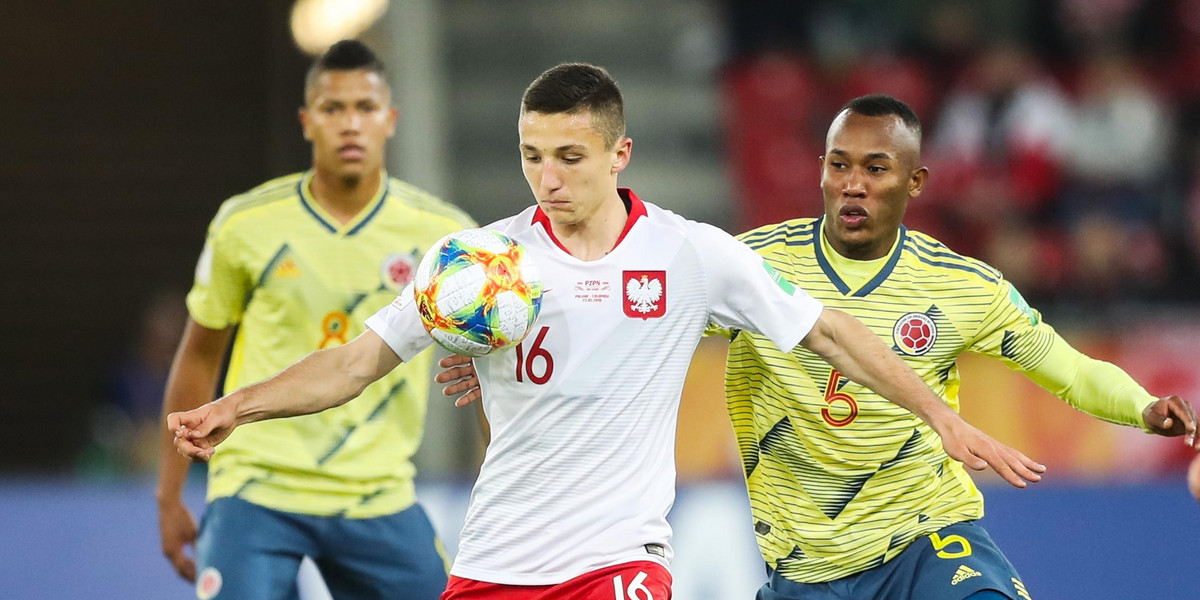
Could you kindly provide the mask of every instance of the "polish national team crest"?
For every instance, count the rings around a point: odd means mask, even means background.
[[[899,318],[894,327],[893,334],[895,346],[906,355],[915,356],[924,355],[932,348],[937,337],[937,328],[935,322],[924,313],[908,313]]]
[[[628,317],[646,319],[663,317],[666,310],[666,271],[623,271],[624,312]]]
[[[412,281],[417,263],[413,255],[397,253],[387,256],[381,264],[381,278],[385,286],[395,291],[399,291]]]
[[[196,593],[199,600],[210,600],[216,597],[220,591],[222,586],[222,577],[219,571],[213,567],[208,567],[201,571],[196,581]]]

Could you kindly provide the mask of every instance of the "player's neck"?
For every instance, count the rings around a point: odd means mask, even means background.
[[[855,261],[874,261],[889,255],[894,247],[899,234],[899,230],[883,238],[856,244],[836,237],[825,232],[823,239],[835,253],[844,258]]]
[[[596,211],[581,221],[573,223],[561,223],[551,222],[552,229],[557,240],[575,257],[583,261],[591,261],[601,259],[613,250],[628,220],[628,211],[624,202],[614,189],[612,197],[601,204]]]
[[[375,171],[361,177],[341,178],[316,170],[311,182],[310,190],[314,199],[331,216],[343,225],[353,221],[378,193],[383,171]]]

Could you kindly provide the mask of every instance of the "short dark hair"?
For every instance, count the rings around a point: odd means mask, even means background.
[[[848,110],[859,115],[874,117],[891,116],[898,116],[907,127],[917,135],[917,139],[921,140],[922,126],[918,117],[911,107],[904,102],[894,97],[884,94],[871,94],[858,97],[846,103],[838,113]]]
[[[564,63],[545,71],[531,83],[522,96],[521,111],[548,114],[589,112],[592,117],[592,126],[600,134],[607,148],[612,148],[625,134],[625,124],[622,95],[616,83],[604,68],[583,63]]]
[[[306,74],[304,95],[306,103],[321,74],[327,71],[338,71],[363,70],[378,74],[387,86],[384,65],[370,48],[358,40],[342,40],[333,44],[319,57],[312,64]]]

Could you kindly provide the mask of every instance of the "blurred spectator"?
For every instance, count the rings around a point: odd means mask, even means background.
[[[982,257],[1005,273],[1031,300],[1051,311],[1068,310],[1082,316],[1136,302],[1197,302],[1200,288],[1200,0],[913,0],[873,12],[861,1],[836,3],[824,0],[804,6],[773,0],[763,3],[728,3],[737,53],[726,74],[730,164],[738,185],[742,229],[790,218],[817,214],[815,161],[822,139],[818,124],[848,98],[872,92],[889,93],[916,107],[925,124],[925,157],[934,177],[922,196],[910,206],[904,223],[943,239],[953,250]]]
[[[91,438],[81,456],[79,466],[85,473],[96,475],[114,475],[152,472],[157,465],[158,441],[162,421],[160,412],[163,393],[177,342],[181,336],[186,318],[184,295],[176,290],[162,290],[155,294],[147,304],[127,348],[114,362],[100,391],[100,400],[93,413]]]
[[[1159,225],[1163,212],[1162,204],[1171,143],[1169,110],[1128,55],[1113,48],[1086,53],[1083,63],[1073,128],[1066,153],[1067,182],[1057,211],[1064,229],[1069,232],[1074,263],[1070,288],[1078,299],[1095,303],[1144,296],[1166,284],[1168,265]]]
[[[998,42],[988,47],[946,95],[943,109],[928,141],[928,165],[939,177],[927,191],[930,198],[914,204],[918,220],[936,222],[931,231],[960,253],[978,254],[1004,272],[1013,283],[1035,297],[1058,281],[1060,274],[1041,272],[1019,255],[1013,255],[1011,242],[1022,238],[1028,243],[1049,247],[1057,246],[1054,234],[1046,230],[1045,214],[1059,192],[1064,154],[1071,127],[1071,112],[1067,97],[1027,48],[1015,42]]]

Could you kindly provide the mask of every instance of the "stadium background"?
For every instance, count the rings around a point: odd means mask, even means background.
[[[1200,0],[946,0],[809,2],[436,0],[308,0],[297,3],[298,34],[321,34],[321,27],[358,27],[389,65],[402,124],[388,156],[391,172],[455,201],[483,222],[516,212],[530,201],[514,152],[519,93],[534,76],[561,60],[584,60],[607,66],[623,88],[636,159],[621,180],[646,199],[731,230],[820,211],[816,160],[827,124],[843,101],[864,92],[889,92],[911,102],[925,122],[930,184],[907,222],[1001,268],[1080,349],[1123,366],[1155,393],[1175,392],[1200,403]],[[0,11],[0,62],[9,78],[0,99],[0,307],[6,335],[0,354],[0,598],[184,598],[190,594],[159,554],[152,486],[160,387],[183,320],[182,302],[207,223],[223,198],[309,163],[295,119],[307,61],[289,27],[294,2],[44,3],[17,0]],[[992,476],[978,477],[988,498],[987,525],[1038,598],[1193,599],[1200,558],[1200,511],[1183,486],[1183,445],[1088,420],[996,363],[965,357],[963,397],[967,419],[1050,466],[1048,480],[1028,491],[1009,490]],[[750,598],[762,578],[721,393],[722,346],[706,341],[693,368],[681,414],[675,575],[679,600]],[[451,546],[479,454],[471,415],[440,402],[433,407],[420,460],[422,497]],[[188,498],[201,509],[203,472],[197,467]]]

